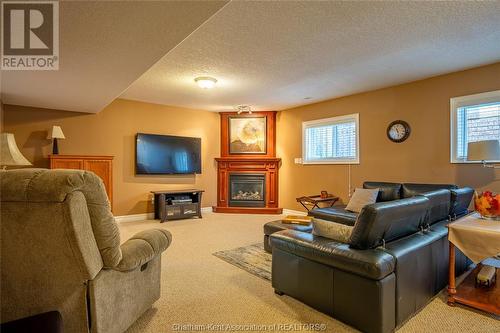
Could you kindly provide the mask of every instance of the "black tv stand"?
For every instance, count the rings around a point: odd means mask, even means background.
[[[173,220],[190,218],[195,217],[202,218],[201,211],[201,197],[204,190],[192,189],[185,190],[155,191],[151,191],[154,195],[154,213],[155,219],[159,219],[163,222]]]

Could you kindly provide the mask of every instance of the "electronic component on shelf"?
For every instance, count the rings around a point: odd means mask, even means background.
[[[173,205],[180,204],[191,203],[193,202],[192,199],[175,199],[171,200],[171,202]]]

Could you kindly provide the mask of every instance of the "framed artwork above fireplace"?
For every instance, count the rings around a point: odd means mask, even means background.
[[[231,155],[238,154],[266,154],[267,130],[267,117],[265,116],[244,117],[238,116],[230,116],[228,120],[229,121],[228,136],[229,152]]]
[[[275,127],[276,111],[264,111],[262,112],[254,112],[251,114],[238,114],[235,112],[220,113],[221,121],[221,157],[255,158],[256,157],[275,157]]]

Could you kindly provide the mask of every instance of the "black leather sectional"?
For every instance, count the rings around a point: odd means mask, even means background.
[[[272,248],[272,286],[278,294],[287,294],[364,332],[391,332],[428,303],[430,299],[446,286],[448,273],[448,254],[447,225],[449,221],[467,213],[474,190],[453,185],[423,184],[404,184],[380,182],[364,182],[363,188],[380,188],[377,203],[363,207],[359,215],[347,211],[342,207],[323,208],[314,210],[309,214],[319,218],[354,226],[349,243],[340,243],[330,239],[314,235],[309,231],[285,230],[274,233],[269,237]],[[459,250],[456,256],[456,272],[460,275],[471,263]]]

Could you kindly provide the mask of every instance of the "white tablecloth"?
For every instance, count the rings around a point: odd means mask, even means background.
[[[479,214],[475,213],[459,219],[449,225],[449,233],[448,237],[450,242],[451,242],[476,264],[487,258],[495,256],[500,253],[500,221],[481,219]]]

